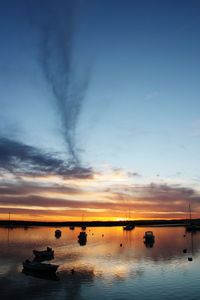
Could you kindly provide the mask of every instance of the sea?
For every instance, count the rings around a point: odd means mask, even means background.
[[[174,299],[200,300],[200,232],[186,232],[184,227],[136,227],[130,231],[123,230],[123,227],[94,227],[86,228],[87,238],[85,243],[79,243],[78,236],[82,230],[79,226],[72,230],[68,227],[55,228],[51,227],[36,227],[6,228],[0,227],[0,300],[15,299],[46,299],[55,299],[102,300],[112,299],[119,300],[128,299],[149,300]],[[33,260],[33,250],[45,250],[47,246],[54,249],[54,259],[46,263],[58,264],[59,267],[56,274],[51,274],[24,270],[22,264],[26,259]],[[144,243],[144,235],[146,231],[152,231],[155,238],[154,243]],[[55,236],[55,229],[61,230],[61,237]]]

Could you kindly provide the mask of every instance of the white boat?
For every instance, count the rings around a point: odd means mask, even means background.
[[[54,257],[54,250],[53,252],[52,248],[48,247],[46,248],[48,249],[40,251],[38,250],[33,250],[33,254],[35,255],[36,259],[45,259],[43,260],[48,259],[46,260],[50,259],[53,259]]]
[[[59,265],[49,264],[43,263],[36,261],[31,261],[27,259],[27,260],[23,262],[23,265],[24,269],[36,271],[45,272],[56,272],[57,268],[58,270]]]

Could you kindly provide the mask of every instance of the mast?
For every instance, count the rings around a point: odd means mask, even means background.
[[[192,223],[191,210],[191,206],[189,201],[189,213],[190,225]]]

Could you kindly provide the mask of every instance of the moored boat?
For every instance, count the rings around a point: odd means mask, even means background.
[[[200,230],[200,224],[196,222],[194,222],[196,221],[192,219],[192,215],[191,206],[189,203],[189,218],[188,222],[185,227],[186,227],[186,231],[191,232],[195,232]]]
[[[60,238],[62,234],[62,231],[58,229],[56,230],[55,231],[55,236],[56,238]]]
[[[27,259],[27,260],[23,262],[23,265],[24,269],[33,270],[33,271],[48,272],[56,272],[57,268],[58,270],[59,265],[58,265],[43,263],[36,261],[31,261]]]
[[[79,246],[83,246],[86,245],[87,241],[87,233],[83,231],[79,233],[78,238],[78,243],[81,245]]]
[[[38,250],[33,250],[33,254],[34,254],[36,259],[45,259],[43,260],[47,259],[47,260],[55,258],[54,257],[54,250],[53,252],[52,248],[48,247],[46,248],[48,249],[40,251]]]
[[[83,231],[79,233],[78,237],[79,241],[81,238],[82,240],[87,238],[87,233]]]
[[[37,278],[49,280],[54,281],[58,281],[59,279],[58,274],[55,272],[42,272],[37,270],[33,270],[25,268],[23,268],[22,273],[28,276],[36,277]]]
[[[123,227],[123,230],[125,230],[129,231],[135,228],[135,225],[132,223],[128,223],[127,225]]]
[[[154,236],[152,231],[146,231],[144,235],[144,239],[146,243],[151,243],[155,241],[155,236]]]

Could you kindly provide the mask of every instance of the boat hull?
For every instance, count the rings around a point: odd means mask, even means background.
[[[59,266],[60,265],[47,264],[36,262],[25,261],[24,263],[23,261],[23,267],[25,270],[29,270],[43,272],[56,272]]]

